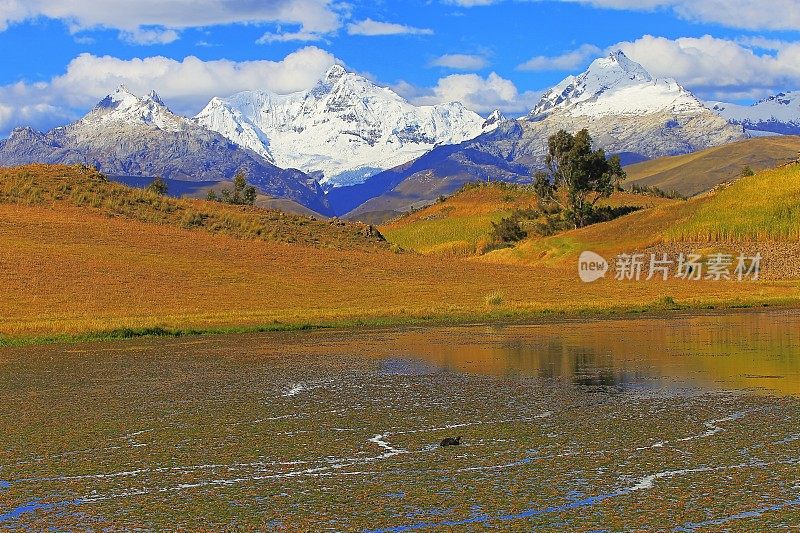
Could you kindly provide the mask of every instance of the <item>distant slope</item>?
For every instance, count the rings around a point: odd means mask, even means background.
[[[513,209],[530,207],[537,204],[534,194],[526,188],[515,187],[500,183],[491,183],[467,188],[442,202],[438,202],[417,212],[411,213],[380,227],[380,231],[390,242],[408,250],[443,255],[473,255],[479,247],[488,243],[493,221],[497,222],[502,218],[510,215]]]
[[[334,210],[350,218],[362,220],[380,212],[387,216],[404,212],[411,208],[426,205],[441,195],[450,195],[469,182],[493,180],[514,183],[525,183],[530,181],[530,160],[514,161],[516,142],[523,140],[524,128],[516,121],[503,121],[493,131],[458,145],[440,146],[412,162],[381,173],[356,186],[331,190],[326,197]]]
[[[375,232],[363,224],[342,222],[330,223],[302,216],[252,207],[238,206],[193,199],[177,199],[158,195],[146,190],[132,188],[112,182],[95,170],[80,166],[44,165],[29,165],[24,167],[0,168],[0,204],[35,205],[54,205],[82,208],[104,216],[130,219],[148,223],[228,235],[238,238],[346,249],[353,248],[368,249],[389,247]]]
[[[748,165],[756,171],[767,169],[797,158],[800,151],[800,136],[795,136],[756,138],[712,148],[694,153],[657,159],[625,167],[628,176],[626,187],[634,183],[644,186],[654,186],[665,191],[675,191],[688,196],[707,191],[719,184],[737,178],[744,166]]]

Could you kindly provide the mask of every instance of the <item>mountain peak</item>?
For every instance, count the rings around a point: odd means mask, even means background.
[[[120,85],[115,91],[102,100],[81,120],[85,123],[115,123],[131,125],[140,125],[179,132],[187,127],[188,120],[173,113],[169,110],[155,91],[151,91],[146,97],[140,97],[131,92],[125,85]]]
[[[594,81],[606,84],[616,84],[627,81],[625,80],[650,82],[653,81],[653,76],[640,64],[628,58],[620,49],[603,58],[596,59],[580,77],[584,78],[589,82]]]
[[[508,120],[498,108],[489,115],[483,124],[483,131],[489,131],[496,128],[498,124],[506,120]]]
[[[586,71],[577,76],[570,76],[544,94],[530,115],[531,120],[541,120],[553,112],[560,111],[576,116],[645,115],[664,111],[679,114],[696,114],[705,109],[702,102],[672,79],[659,79],[654,77],[640,64],[627,57],[620,49],[604,57],[594,60]]]
[[[338,64],[335,64],[327,70],[324,76],[323,80],[328,83],[332,84],[338,81],[349,72],[342,66]]]
[[[148,94],[146,98],[162,106],[166,106],[165,105],[163,101],[160,97],[155,90],[151,90]]]
[[[480,135],[484,119],[457,102],[427,106],[415,106],[390,89],[376,84],[363,76],[349,71],[340,65],[333,65],[311,89],[281,96],[261,91],[246,91],[228,98],[213,100],[195,117],[197,123],[221,134],[235,143],[251,150],[284,168],[296,168],[314,177],[328,188],[361,183],[373,175],[414,159],[440,144],[457,144]]]

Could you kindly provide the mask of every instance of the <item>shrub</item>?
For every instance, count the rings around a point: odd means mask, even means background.
[[[512,215],[511,217],[501,219],[500,222],[493,222],[492,238],[495,242],[504,243],[512,243],[517,242],[527,237],[527,232],[522,228],[519,218]]]

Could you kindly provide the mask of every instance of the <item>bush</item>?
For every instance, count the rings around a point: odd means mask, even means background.
[[[517,242],[527,237],[527,233],[521,226],[519,217],[513,215],[510,217],[501,219],[500,222],[493,222],[492,238],[495,242],[504,243],[512,243]]]

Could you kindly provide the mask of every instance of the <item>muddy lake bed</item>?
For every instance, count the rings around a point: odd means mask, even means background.
[[[371,531],[499,530],[662,531],[770,530],[800,527],[800,311],[769,311],[498,326],[483,325],[278,333],[0,349],[0,528],[10,530],[208,530]],[[440,448],[442,438],[462,435],[462,446]]]

